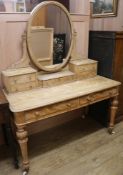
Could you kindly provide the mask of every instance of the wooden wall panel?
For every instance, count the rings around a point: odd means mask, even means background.
[[[22,35],[24,32],[26,28],[27,22],[29,15],[30,14],[0,14],[0,71],[1,71],[9,67],[18,60],[21,59],[22,55]],[[1,80],[0,82],[0,87],[1,85]]]
[[[90,30],[98,30],[103,31],[101,30],[110,31],[123,31],[123,17],[122,13],[123,9],[123,0],[119,0],[118,3],[118,7],[117,16],[115,17],[97,18],[91,18],[90,23]]]
[[[70,0],[70,13],[76,13],[86,15],[90,15],[90,1],[88,0]]]
[[[73,25],[75,29],[75,30],[77,33],[77,51],[80,56],[82,56],[82,58],[87,58],[88,56],[88,45],[89,29],[89,16],[83,15],[71,15],[73,23]]]

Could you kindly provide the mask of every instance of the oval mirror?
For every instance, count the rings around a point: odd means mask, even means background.
[[[40,70],[42,70],[50,72],[55,72],[66,66],[69,61],[72,49],[73,41],[73,29],[72,24],[69,13],[65,7],[61,4],[57,2],[53,1],[45,1],[36,6],[32,12],[30,18],[28,22],[27,35],[27,42],[28,52],[31,59],[34,65]]]

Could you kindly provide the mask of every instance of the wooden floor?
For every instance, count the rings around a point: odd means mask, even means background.
[[[29,140],[29,144],[30,166],[31,166],[29,175],[123,175],[123,122],[117,124],[115,130],[117,134],[111,135],[108,134],[106,128],[104,128],[98,123],[92,119],[77,119],[73,121],[65,124],[56,128],[45,131],[42,133],[31,136]],[[17,175],[22,174],[20,169],[16,171],[13,167],[12,162],[8,148],[4,147],[0,147],[0,175]]]

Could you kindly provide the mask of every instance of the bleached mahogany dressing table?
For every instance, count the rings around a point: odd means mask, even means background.
[[[102,100],[110,98],[111,100],[110,115],[109,132],[113,134],[113,129],[118,102],[117,98],[118,94],[118,90],[120,83],[97,75],[97,62],[89,59],[82,59],[76,52],[76,33],[74,32],[69,13],[64,6],[57,2],[44,2],[38,5],[31,13],[27,28],[27,33],[23,37],[23,56],[22,60],[14,65],[9,69],[2,72],[5,94],[9,102],[10,109],[14,114],[14,120],[17,130],[17,138],[20,145],[22,156],[24,173],[28,172],[29,168],[28,150],[27,146],[28,136],[26,129],[26,125],[30,123],[37,122],[44,119],[79,108],[84,107]],[[54,41],[54,34],[64,34],[66,39],[65,42],[65,54],[61,63],[53,64],[54,52],[58,51],[53,49],[53,42],[58,42],[59,38]],[[63,40],[60,40],[58,49],[59,53],[62,49]]]

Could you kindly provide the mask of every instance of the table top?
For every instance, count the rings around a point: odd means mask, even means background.
[[[95,78],[91,78],[79,81],[76,81],[62,85],[52,87],[48,88],[38,88],[31,90],[9,94],[5,94],[9,102],[10,108],[12,112],[20,112],[46,106],[52,104],[62,102],[71,99],[84,96],[92,93],[97,92],[115,87],[119,86],[121,83],[104,77],[98,76],[93,77]]]

